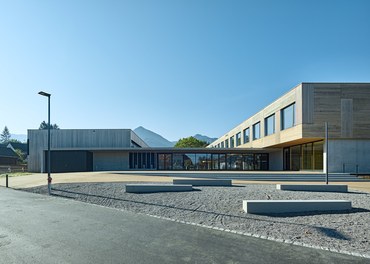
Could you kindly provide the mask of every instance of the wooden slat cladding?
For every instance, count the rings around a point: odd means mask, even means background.
[[[303,134],[306,137],[320,136],[324,137],[324,123],[329,122],[329,134],[331,138],[370,138],[370,84],[358,84],[354,83],[350,84],[336,84],[332,83],[328,84],[322,83],[318,83],[309,85],[314,87],[314,110],[313,123],[309,124],[305,123]],[[307,84],[303,84],[304,89]],[[302,99],[305,103],[305,98]]]
[[[341,136],[345,138],[349,138],[353,136],[353,99],[341,99]]]
[[[359,139],[370,139],[370,83],[302,83],[291,90],[266,107],[237,126],[221,137],[211,145],[215,146],[249,127],[252,132],[252,125],[259,121],[261,125],[261,138],[257,140],[252,140],[248,143],[240,145],[243,148],[264,148],[282,144],[286,145],[302,138],[308,138],[323,139],[325,136],[324,122],[329,122],[329,134],[330,138],[346,139],[350,138]],[[281,124],[281,110],[285,107],[295,102],[295,126],[282,131]],[[264,119],[272,114],[275,114],[275,133],[267,136],[263,136],[264,128]]]
[[[305,124],[309,124],[314,122],[313,118],[314,116],[314,98],[315,100],[314,93],[314,85],[312,84],[306,84],[303,86],[302,95],[302,123]]]

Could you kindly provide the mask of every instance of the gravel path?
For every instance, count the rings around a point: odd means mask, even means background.
[[[197,189],[191,192],[134,194],[125,192],[125,183],[74,183],[72,184],[53,184],[54,194],[60,196],[74,199],[85,202],[147,214],[188,222],[237,231],[237,232],[248,233],[292,243],[297,242],[342,252],[354,252],[370,258],[370,193],[351,192],[347,193],[301,192],[293,192],[276,190],[275,185],[241,185],[230,187],[194,187]],[[351,200],[353,209],[347,212],[335,213],[326,212],[274,215],[269,216],[246,214],[242,208],[242,200],[253,200],[266,199],[269,195],[272,200],[317,199]],[[46,186],[30,188],[23,190],[46,194]]]

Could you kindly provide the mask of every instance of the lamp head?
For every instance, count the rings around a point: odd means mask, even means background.
[[[48,97],[52,96],[51,95],[51,94],[41,91],[37,94]]]

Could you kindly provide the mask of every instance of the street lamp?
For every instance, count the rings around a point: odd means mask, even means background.
[[[50,100],[51,94],[41,91],[37,94],[48,97],[48,176],[47,180],[48,184],[48,193],[50,196],[51,192],[51,185],[52,179],[50,175],[51,171],[51,159],[50,144],[51,140],[50,142]]]
[[[325,138],[326,154],[326,184],[330,183],[329,182],[329,173],[328,169],[329,171],[328,165],[329,167],[329,149],[328,138],[329,140],[328,133],[328,122],[325,122]]]

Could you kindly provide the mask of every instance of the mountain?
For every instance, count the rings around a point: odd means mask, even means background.
[[[23,134],[11,134],[10,140],[11,139],[15,139],[20,141],[21,142],[27,142],[27,135]]]
[[[216,140],[218,138],[211,138],[207,136],[199,134],[197,134],[193,136],[195,138],[199,140],[207,142],[209,144]]]
[[[175,143],[169,141],[160,135],[156,133],[141,126],[140,126],[133,130],[146,144],[147,144],[151,147],[173,147]]]

